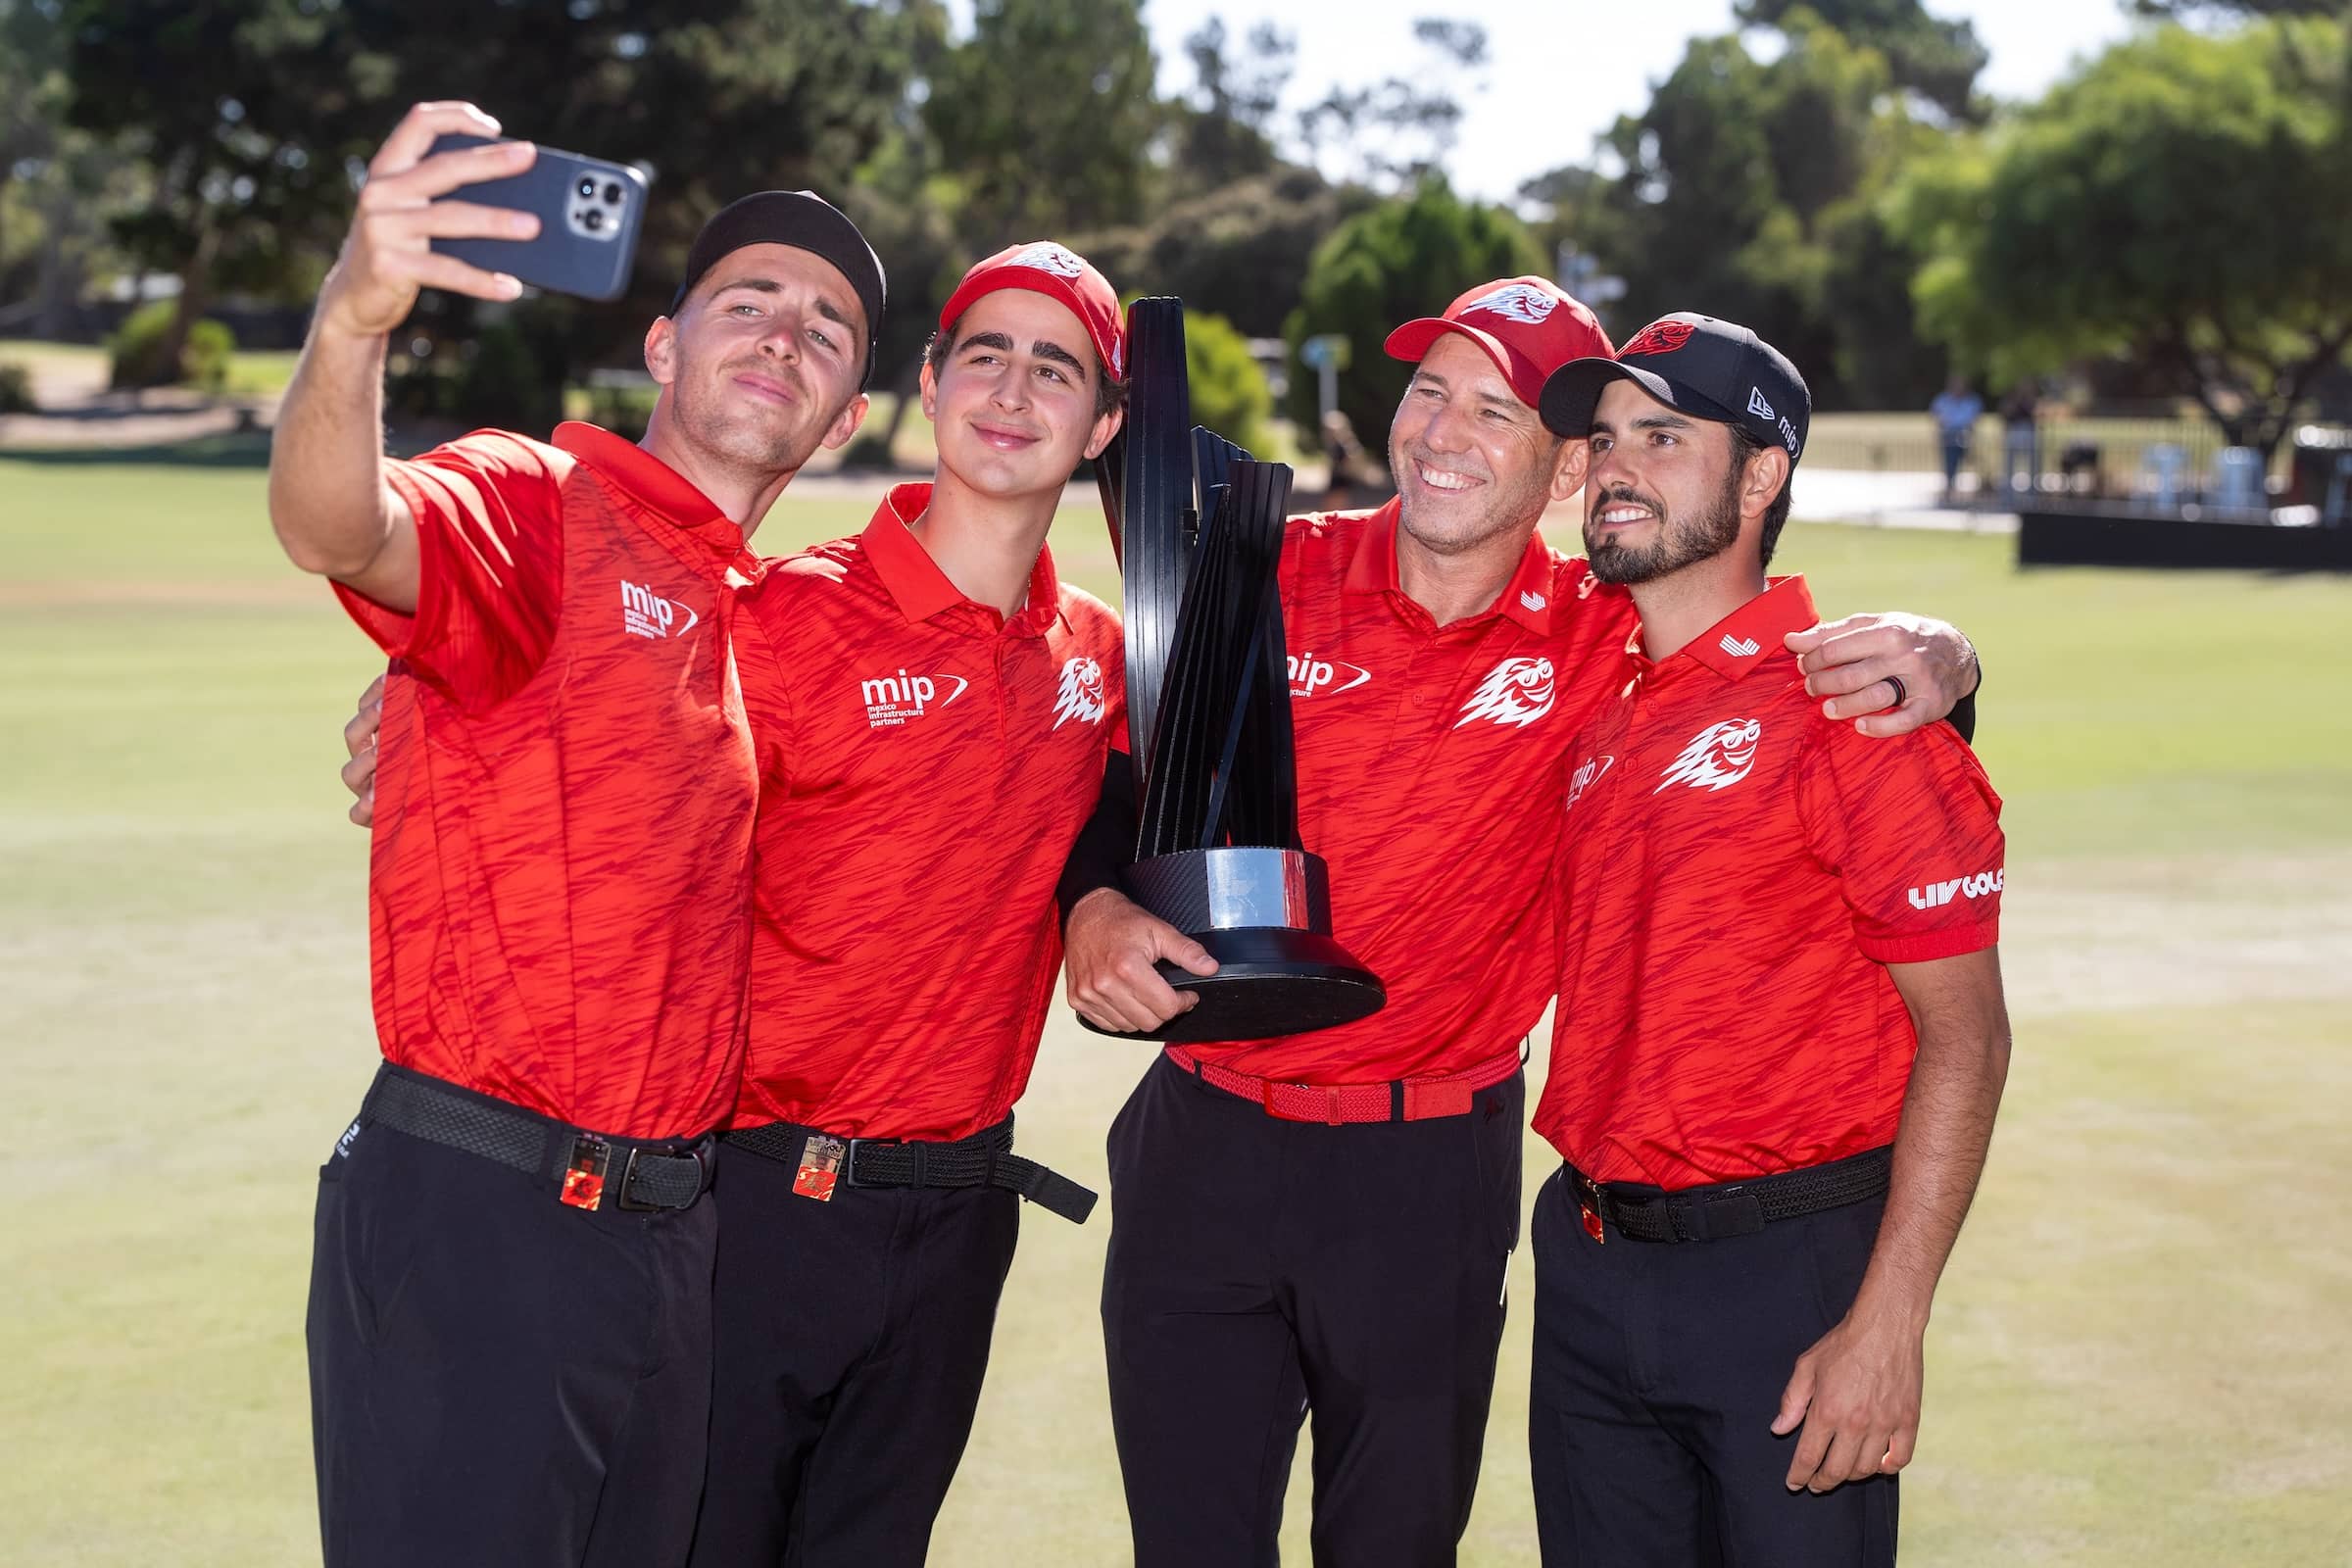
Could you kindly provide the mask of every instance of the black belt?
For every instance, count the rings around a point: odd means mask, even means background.
[[[1073,1223],[1085,1223],[1099,1195],[1034,1161],[1012,1153],[1012,1120],[1007,1120],[956,1142],[921,1142],[861,1138],[838,1139],[815,1128],[783,1122],[730,1130],[722,1135],[729,1145],[791,1166],[806,1162],[810,1140],[830,1140],[846,1147],[839,1173],[842,1184],[857,1188],[991,1188],[1008,1190]]]
[[[360,1121],[386,1126],[417,1138],[479,1155],[530,1174],[563,1179],[563,1201],[581,1208],[598,1208],[614,1155],[620,1156],[616,1205],[623,1210],[684,1209],[691,1206],[710,1185],[710,1135],[683,1148],[602,1138],[423,1075],[387,1065],[380,1071],[363,1102]]]
[[[1594,1218],[1614,1227],[1629,1238],[1653,1242],[1705,1241],[1754,1234],[1770,1223],[1861,1201],[1882,1195],[1888,1186],[1892,1149],[1880,1148],[1838,1160],[1765,1177],[1666,1192],[1639,1184],[1595,1182],[1569,1165],[1563,1169],[1592,1229]]]

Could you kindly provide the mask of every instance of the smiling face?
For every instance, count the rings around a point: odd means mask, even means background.
[[[672,424],[681,440],[701,453],[732,466],[785,471],[800,468],[820,446],[840,446],[854,433],[866,406],[860,387],[867,357],[867,327],[860,303],[845,277],[829,263],[800,248],[764,243],[743,247],[720,259],[696,284],[675,315],[656,322],[645,345],[648,369],[662,386]]]
[[[1544,426],[1536,411],[1521,401],[1482,348],[1456,331],[1440,336],[1420,361],[1391,426],[1389,455],[1401,502],[1400,526],[1414,541],[1438,556],[1464,554],[1509,533],[1523,537],[1532,531],[1548,502],[1572,496],[1582,478],[1584,443],[1555,438]]]
[[[933,420],[940,465],[945,471],[978,494],[1000,499],[1059,491],[1081,460],[1098,456],[1119,426],[1119,413],[1096,414],[1102,368],[1082,322],[1068,308],[1045,295],[1023,288],[999,288],[974,301],[951,326],[952,345],[936,368],[927,362],[920,376],[924,413]]]
[[[1612,583],[1642,584],[1724,553],[1737,543],[1740,532],[1743,472],[1734,462],[1729,427],[1684,415],[1656,400],[1635,382],[1620,377],[1604,387],[1592,416],[1590,437],[1592,459],[1584,541],[1595,576]]]

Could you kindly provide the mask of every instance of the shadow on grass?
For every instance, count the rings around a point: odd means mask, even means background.
[[[270,439],[268,431],[215,433],[174,442],[131,446],[0,447],[0,462],[66,467],[125,466],[183,466],[214,468],[266,468],[270,461]]]

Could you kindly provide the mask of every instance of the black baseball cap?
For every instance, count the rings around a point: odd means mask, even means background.
[[[1610,380],[1630,379],[1662,404],[1709,421],[1740,426],[1764,444],[1784,447],[1793,464],[1801,455],[1809,425],[1811,396],[1804,380],[1786,357],[1747,327],[1687,311],[1659,318],[1627,341],[1614,359],[1583,358],[1562,366],[1545,380],[1540,403],[1541,419],[1554,434],[1579,439],[1589,434],[1599,396]]]
[[[754,244],[772,243],[808,251],[834,266],[849,283],[863,307],[868,347],[866,381],[873,373],[887,291],[884,269],[868,240],[847,215],[809,190],[759,192],[732,202],[704,224],[691,249],[669,311],[674,314],[700,277],[727,254]]]

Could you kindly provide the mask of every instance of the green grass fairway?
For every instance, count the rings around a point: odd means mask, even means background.
[[[2352,580],[2015,570],[1999,538],[1798,526],[1783,549],[1829,611],[1900,606],[1953,617],[1977,636],[1989,670],[1980,738],[2013,835],[2006,956],[2018,1035],[2011,1088],[1985,1187],[1938,1300],[1921,1454],[1905,1486],[1906,1563],[2186,1568],[2352,1562],[2352,706],[2344,698]],[[275,1565],[317,1561],[302,1334],[314,1170],[355,1106],[375,1059],[366,999],[363,836],[343,822],[338,727],[379,660],[270,541],[257,449],[227,442],[189,453],[0,457],[0,1179],[9,1198],[0,1260],[13,1303],[0,1318],[0,1560],[41,1565]],[[1081,1230],[1032,1211],[1005,1302],[980,1428],[936,1540],[938,1564],[1097,1568],[1124,1560],[1124,1522],[1104,1402],[1096,1305],[1107,1214]],[[1088,1037],[1059,1016],[1021,1112],[1026,1150],[1101,1187],[1103,1131],[1149,1053]],[[1536,1563],[1523,1437],[1531,1280],[1523,1249],[1467,1564]],[[772,550],[860,527],[864,504],[805,498],[784,503],[760,542]],[[1072,512],[1059,555],[1074,577],[1112,588],[1099,517]],[[1305,1563],[1305,1492],[1294,1490],[1285,1560]],[[1530,1141],[1530,1193],[1553,1163]]]

